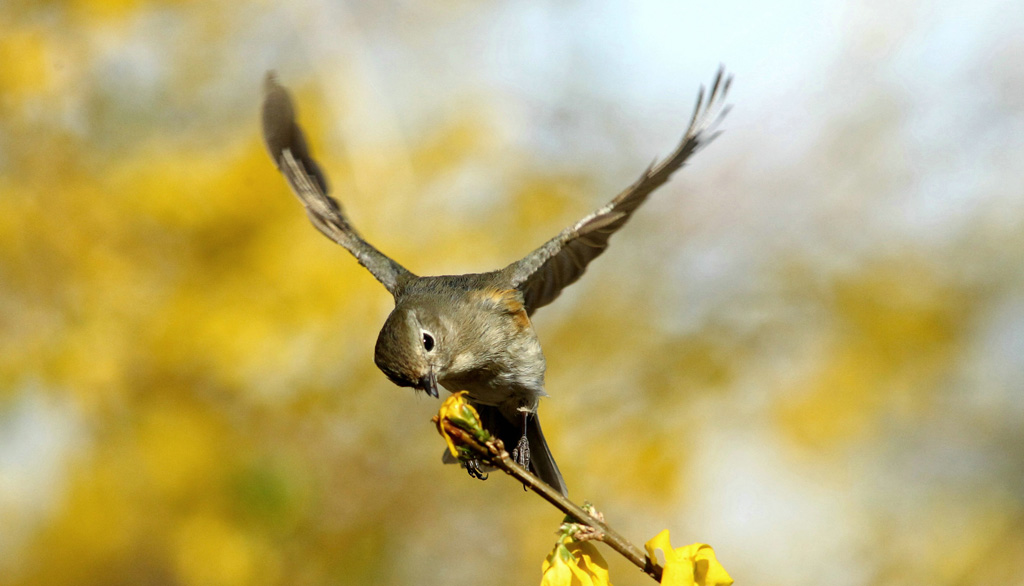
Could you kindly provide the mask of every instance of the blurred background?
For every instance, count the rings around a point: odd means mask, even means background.
[[[640,544],[667,527],[676,545],[708,541],[739,585],[1024,584],[1024,3],[1004,1],[784,2],[380,1],[205,2],[142,0],[6,1],[0,22],[0,584],[318,585],[323,584],[536,584],[562,515],[503,476],[482,483],[439,461],[444,446],[429,420],[439,402],[390,384],[371,362],[375,337],[392,304],[389,295],[346,252],[316,232],[263,151],[258,129],[261,77],[272,68],[292,90],[315,151],[354,222],[368,239],[418,274],[486,271],[506,265],[603,203],[674,146],[687,124],[697,90],[723,62],[735,76],[724,134],[651,199],[576,286],[533,317],[549,362],[544,427],[575,500],[591,499],[619,531]],[[650,584],[649,578],[608,552],[615,584]]]

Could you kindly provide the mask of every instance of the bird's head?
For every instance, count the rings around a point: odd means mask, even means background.
[[[437,381],[439,374],[443,374],[447,364],[450,360],[448,327],[438,314],[426,307],[404,304],[396,308],[387,319],[379,335],[375,349],[375,363],[395,384],[421,390],[434,397],[438,397]]]

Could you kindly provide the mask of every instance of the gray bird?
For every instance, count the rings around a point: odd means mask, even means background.
[[[537,415],[538,400],[547,395],[544,388],[545,360],[530,318],[537,309],[555,300],[563,289],[580,278],[589,263],[606,249],[610,236],[623,226],[653,190],[664,184],[693,154],[719,134],[713,128],[729,109],[722,106],[731,81],[720,68],[705,101],[704,87],[700,90],[690,124],[678,147],[667,158],[648,167],[640,178],[604,206],[569,227],[525,257],[497,271],[477,274],[420,277],[415,275],[365,241],[351,225],[340,204],[330,196],[326,177],[310,153],[302,130],[296,122],[293,101],[271,72],[266,75],[262,118],[264,139],[271,157],[305,207],[312,224],[325,235],[348,250],[394,297],[395,307],[384,324],[375,347],[375,363],[394,384],[421,390],[436,398],[439,384],[452,392],[466,389],[486,428],[509,445],[516,445],[512,457],[562,494],[568,491],[543,435]],[[472,475],[482,476],[472,464],[467,467]]]

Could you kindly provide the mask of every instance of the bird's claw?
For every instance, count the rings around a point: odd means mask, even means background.
[[[485,480],[488,478],[488,474],[481,469],[480,459],[473,458],[464,462],[463,464],[469,475],[473,478],[481,480]]]
[[[520,439],[516,447],[511,454],[514,461],[525,469],[529,470],[529,465],[531,456],[530,452],[529,443],[525,434]]]

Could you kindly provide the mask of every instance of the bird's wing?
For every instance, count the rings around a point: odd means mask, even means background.
[[[531,314],[537,309],[553,301],[563,289],[580,278],[589,263],[604,251],[611,235],[624,225],[651,192],[668,181],[673,172],[681,168],[690,156],[718,135],[714,128],[729,109],[722,106],[731,82],[731,76],[726,77],[723,68],[719,70],[705,101],[704,87],[701,87],[689,127],[675,151],[665,159],[650,166],[639,179],[604,206],[583,218],[522,259],[508,266],[502,271],[512,284],[524,293],[526,310]]]
[[[262,118],[264,140],[271,157],[305,208],[313,225],[329,238],[344,247],[395,296],[407,282],[416,276],[365,241],[351,225],[340,204],[328,194],[329,189],[325,177],[316,161],[311,156],[302,130],[295,120],[295,110],[287,90],[277,82],[272,71],[265,79]]]

